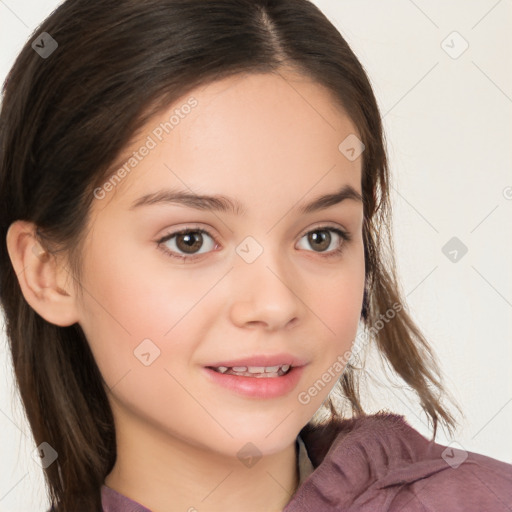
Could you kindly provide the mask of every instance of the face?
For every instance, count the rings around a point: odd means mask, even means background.
[[[361,158],[348,159],[338,146],[358,131],[324,88],[298,75],[240,75],[198,88],[149,121],[127,148],[126,159],[113,169],[119,178],[96,190],[88,236],[84,249],[83,296],[79,305],[80,322],[108,388],[116,423],[138,425],[163,438],[234,457],[249,440],[264,454],[275,452],[290,444],[324,401],[341,374],[358,329],[364,288],[363,205],[355,196],[318,208],[304,208],[321,196],[336,194],[348,186],[361,195]],[[284,377],[230,377],[205,368],[225,361],[276,355],[303,365]],[[142,197],[167,191],[226,198],[222,201],[141,201]],[[213,208],[227,204],[227,198],[240,208]],[[236,390],[223,385],[235,381]]]

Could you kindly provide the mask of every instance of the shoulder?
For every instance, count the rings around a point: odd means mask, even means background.
[[[320,499],[336,502],[352,511],[374,510],[389,511],[398,510],[419,511],[479,511],[483,510],[510,511],[512,502],[512,465],[483,455],[439,444],[427,439],[408,424],[402,416],[380,413],[322,427],[301,433],[315,470],[303,485],[310,485],[309,496],[315,488]],[[322,439],[329,439],[329,445],[322,444]],[[331,484],[326,485],[326,474]]]
[[[383,439],[390,440],[391,444],[403,449],[394,454],[393,470],[388,463],[387,470],[376,486],[380,489],[389,489],[394,496],[391,502],[394,506],[390,510],[406,507],[410,510],[427,511],[449,510],[454,511],[510,511],[512,503],[512,465],[484,455],[464,450],[459,444],[443,445],[427,439],[405,422],[402,416],[388,429],[384,428]],[[381,469],[385,465],[381,459],[375,462]]]

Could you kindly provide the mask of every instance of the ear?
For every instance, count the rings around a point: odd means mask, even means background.
[[[11,224],[8,230],[6,239],[8,252],[23,294],[28,304],[42,317],[50,323],[60,326],[68,326],[78,322],[79,318],[75,294],[72,285],[73,279],[69,272],[63,265],[59,265],[56,257],[45,251],[37,240],[36,233],[36,225],[27,221],[17,220]]]

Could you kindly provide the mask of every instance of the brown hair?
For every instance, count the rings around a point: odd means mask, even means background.
[[[285,68],[294,69],[329,89],[354,123],[364,144],[362,179],[366,276],[362,319],[367,330],[396,302],[404,307],[393,319],[369,334],[396,373],[415,391],[436,433],[438,419],[451,431],[456,422],[439,400],[443,390],[437,363],[429,345],[407,312],[396,276],[390,224],[389,177],[382,125],[377,103],[364,69],[340,33],[312,2],[305,0],[65,0],[35,31],[20,53],[4,82],[0,127],[0,293],[15,376],[36,444],[46,441],[60,454],[56,462],[44,470],[51,504],[60,511],[79,510],[90,512],[101,509],[100,488],[116,459],[114,423],[103,380],[80,325],[61,327],[45,321],[26,302],[9,258],[5,240],[9,225],[18,219],[34,222],[40,243],[51,254],[61,250],[67,255],[73,278],[80,283],[80,249],[86,235],[94,188],[105,181],[122,150],[150,117],[197,86],[240,73],[276,73]],[[359,397],[357,372],[349,362],[338,385],[354,416],[365,414]],[[30,45],[44,31],[59,44],[55,51],[43,59]],[[329,399],[325,403],[334,419],[344,415]]]

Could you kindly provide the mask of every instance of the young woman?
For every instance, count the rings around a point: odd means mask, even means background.
[[[463,452],[434,442],[438,422],[453,430],[455,419],[441,402],[442,387],[433,352],[408,313],[397,284],[390,233],[389,178],[379,111],[365,71],[341,35],[319,10],[307,0],[67,0],[43,22],[32,42],[24,47],[5,81],[1,118],[0,209],[0,290],[17,383],[42,461],[53,511],[63,512],[274,511],[371,511],[510,510],[512,506],[512,466],[479,454]],[[434,429],[429,441],[392,413],[365,414],[359,398],[355,360],[373,343],[416,394]]]

